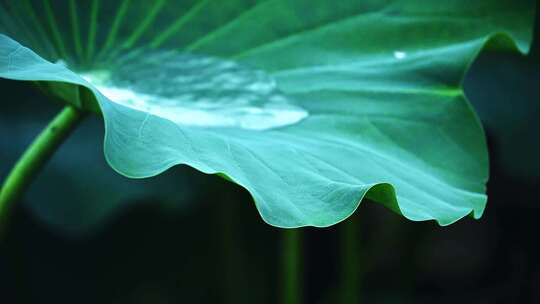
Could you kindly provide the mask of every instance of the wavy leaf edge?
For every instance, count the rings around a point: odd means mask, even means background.
[[[366,185],[359,185],[361,193],[357,202],[338,219],[322,224],[284,225],[278,224],[262,212],[254,192],[250,187],[234,179],[225,172],[206,170],[200,166],[193,165],[186,162],[174,161],[152,174],[141,176],[134,176],[120,170],[109,157],[107,144],[110,131],[108,127],[107,115],[103,115],[104,123],[104,153],[105,159],[109,166],[119,174],[129,178],[139,179],[152,177],[160,174],[178,165],[185,165],[206,174],[216,174],[239,185],[250,193],[255,203],[257,210],[263,221],[272,226],[280,228],[297,228],[309,226],[322,228],[332,226],[345,220],[354,214],[364,200],[368,199],[376,193],[381,192],[386,199],[382,201],[376,201],[411,221],[427,221],[434,220],[441,226],[446,226],[452,224],[469,215],[476,219],[480,218],[484,211],[487,200],[487,195],[482,193],[482,204],[480,208],[471,207],[451,218],[445,219],[438,218],[418,219],[403,212],[394,187],[391,183],[377,183]],[[463,81],[470,68],[480,54],[488,50],[494,42],[503,42],[503,49],[518,52],[525,56],[529,51],[532,38],[528,40],[526,44],[520,44],[517,38],[506,32],[493,32],[485,36],[481,45],[476,52],[470,59],[461,77],[459,89],[465,98],[469,111],[475,118],[478,128],[485,134],[482,124],[463,90]],[[97,90],[94,86],[74,72],[65,67],[66,72],[76,75],[77,82],[34,79],[30,79],[23,77],[5,77],[0,74],[0,78],[20,81],[54,83],[73,85],[78,87],[79,92],[85,90],[90,93],[99,106],[99,111],[103,112],[103,101],[112,102]],[[0,34],[0,39],[8,39],[18,44],[17,49],[12,53],[19,52],[21,48],[28,50],[48,64],[53,64],[40,57],[30,49],[23,46],[6,35]],[[84,107],[81,103],[77,107]]]

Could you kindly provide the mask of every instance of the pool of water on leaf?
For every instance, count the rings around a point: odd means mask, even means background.
[[[191,54],[185,54],[174,51],[146,51],[144,52],[134,52],[122,57],[106,69],[98,69],[84,72],[80,75],[91,83],[105,96],[113,102],[160,117],[181,125],[204,127],[233,127],[251,130],[265,130],[297,124],[308,116],[308,112],[292,102],[293,101],[279,90],[275,80],[264,71],[248,68],[233,61]]]

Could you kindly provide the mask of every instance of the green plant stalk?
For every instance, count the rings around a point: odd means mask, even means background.
[[[302,234],[300,229],[285,229],[283,233],[283,276],[282,280],[283,286],[283,298],[282,303],[287,304],[299,304],[303,302],[302,296],[303,292],[302,286],[303,284],[301,276],[302,270]]]
[[[8,218],[9,209],[13,203],[20,199],[32,181],[48,160],[74,128],[82,118],[83,114],[78,110],[71,106],[66,106],[46,127],[34,140],[15,165],[5,180],[0,191],[0,228],[4,227],[5,222]]]
[[[353,216],[351,216],[340,225],[340,251],[341,259],[340,272],[341,290],[340,295],[341,299],[341,303],[360,303],[359,294],[359,288],[361,277],[361,271],[359,263],[360,259],[359,248],[359,244],[358,219]]]

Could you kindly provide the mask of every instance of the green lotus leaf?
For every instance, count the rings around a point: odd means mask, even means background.
[[[516,50],[527,53],[532,35],[534,1],[483,0],[479,1],[249,1],[68,1],[1,1],[0,78],[31,82],[58,99],[82,109],[101,113],[105,124],[104,152],[109,165],[121,174],[134,178],[152,177],[178,164],[189,165],[205,173],[221,175],[245,188],[250,192],[263,219],[271,225],[282,227],[329,226],[347,218],[365,198],[378,202],[412,220],[435,220],[442,225],[450,224],[471,213],[476,219],[481,216],[486,204],[485,186],[488,176],[488,160],[483,130],[463,92],[461,82],[471,62],[483,48]]]

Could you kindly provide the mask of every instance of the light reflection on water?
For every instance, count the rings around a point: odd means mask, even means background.
[[[178,124],[202,127],[235,127],[253,130],[264,130],[291,125],[299,122],[308,116],[307,111],[292,103],[290,99],[277,89],[277,85],[273,78],[262,71],[246,68],[234,62],[208,57],[183,54],[177,52],[149,51],[127,56],[119,61],[111,70],[97,70],[85,72],[82,76],[113,102],[167,119]]]

